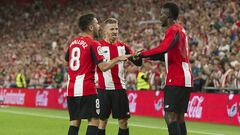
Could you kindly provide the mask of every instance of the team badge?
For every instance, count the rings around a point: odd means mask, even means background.
[[[103,51],[101,46],[98,46],[97,49],[99,55],[103,55]]]

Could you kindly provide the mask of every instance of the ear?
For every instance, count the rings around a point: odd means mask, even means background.
[[[93,29],[93,25],[89,25],[88,27],[90,31],[93,31],[94,27]]]

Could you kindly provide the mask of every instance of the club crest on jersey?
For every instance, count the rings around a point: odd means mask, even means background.
[[[103,55],[103,51],[101,46],[98,46],[97,49],[99,55]]]

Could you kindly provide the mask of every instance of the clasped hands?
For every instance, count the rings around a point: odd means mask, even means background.
[[[137,51],[132,55],[132,59],[134,60],[137,60],[141,58],[141,53],[142,53],[144,49],[141,49]]]

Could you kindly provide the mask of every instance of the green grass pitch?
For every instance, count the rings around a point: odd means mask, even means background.
[[[11,107],[0,107],[0,135],[67,135],[69,121],[68,120],[68,112],[65,110],[61,110],[39,109],[33,108]],[[168,135],[166,125],[163,119],[159,118],[142,117],[136,116],[132,116],[129,121],[130,135]],[[196,122],[192,122],[188,121],[187,124],[188,131],[188,135],[240,135],[240,126],[233,126],[217,124],[213,124]],[[108,125],[106,135],[117,135],[118,129],[118,124],[117,120],[110,119]],[[85,135],[86,127],[86,121],[82,121],[81,127],[78,135]]]

